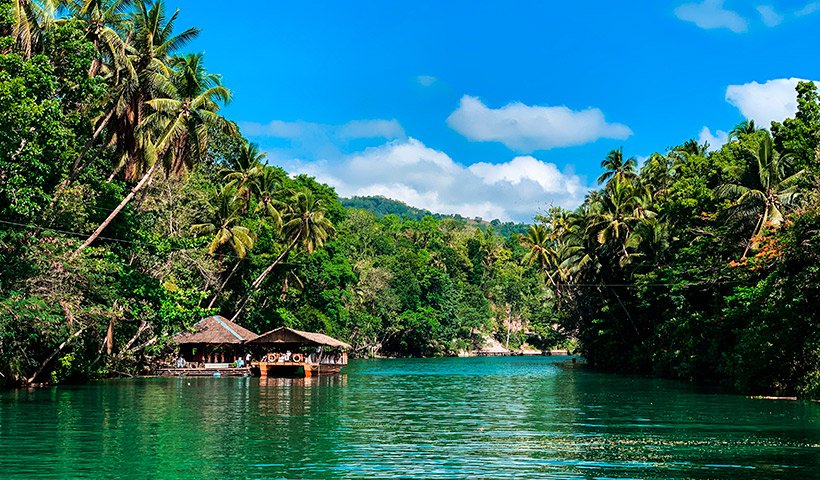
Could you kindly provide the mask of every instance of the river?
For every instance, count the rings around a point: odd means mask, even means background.
[[[113,380],[86,385],[0,392],[0,478],[127,478],[131,479],[210,478],[529,478],[584,479],[592,478],[733,479],[820,478],[820,405],[814,403],[758,400],[740,396],[699,392],[687,384],[590,372],[559,357],[376,360],[354,360],[342,376],[307,379],[206,378]]]

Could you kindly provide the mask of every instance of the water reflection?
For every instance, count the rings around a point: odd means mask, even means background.
[[[0,478],[327,478],[352,477],[453,478],[724,478],[728,479],[813,478],[820,469],[820,406],[812,403],[756,401],[737,396],[700,394],[680,383],[596,374],[549,357],[358,361],[347,367],[348,375],[290,379],[220,378],[189,378],[115,381],[86,386],[0,392]]]

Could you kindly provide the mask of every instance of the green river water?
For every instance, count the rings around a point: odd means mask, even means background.
[[[115,380],[83,386],[0,392],[0,478],[158,478],[524,478],[793,479],[820,478],[820,403],[756,400],[739,396],[698,392],[686,384],[595,373],[557,357],[509,358],[354,360],[342,376],[305,379],[208,378]]]

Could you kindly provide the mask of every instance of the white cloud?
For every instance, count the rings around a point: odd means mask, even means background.
[[[404,140],[398,140],[332,161],[325,160],[312,162],[296,160],[282,162],[283,166],[291,172],[308,174],[335,187],[340,196],[369,195],[381,195],[439,213],[455,213],[470,217],[481,217],[488,220],[494,219],[528,221],[538,212],[544,210],[551,204],[572,208],[580,204],[587,189],[580,178],[570,171],[561,172],[556,165],[540,161],[532,157],[517,157],[508,162],[499,164],[477,163],[467,167],[457,164],[445,153],[428,147],[416,139],[411,138]]]
[[[341,125],[332,125],[300,121],[290,122],[275,120],[267,124],[263,124],[252,122],[240,122],[240,126],[246,135],[258,137],[270,137],[290,139],[297,139],[320,136],[325,137],[336,137],[340,139],[379,138],[386,138],[391,139],[404,137],[404,131],[397,120],[373,119],[375,120],[354,120]]]
[[[773,6],[769,5],[761,5],[756,7],[756,9],[760,15],[762,21],[765,25],[769,27],[773,27],[781,24],[784,20],[784,16],[776,12]]]
[[[781,121],[794,115],[797,110],[796,92],[795,90],[797,83],[804,80],[797,78],[772,79],[764,83],[752,82],[740,85],[730,85],[727,89],[725,98],[731,104],[737,107],[746,119],[754,120],[759,127],[768,128],[772,121]]]
[[[498,141],[515,151],[524,152],[585,144],[602,138],[625,139],[632,135],[632,130],[624,124],[608,124],[601,110],[594,108],[578,111],[574,111],[564,106],[529,106],[518,102],[509,104],[497,109],[489,108],[476,97],[464,95],[459,106],[447,119],[449,126],[469,139],[477,141]]]
[[[438,79],[436,77],[428,75],[420,75],[416,77],[416,82],[420,85],[424,87],[429,87],[436,83]]]
[[[705,29],[716,29],[725,28],[737,33],[742,33],[748,31],[748,24],[747,20],[737,13],[724,7],[724,0],[704,0],[699,3],[689,3],[681,5],[674,10],[675,15],[681,20],[693,23],[699,27]]]
[[[820,9],[820,2],[810,2],[803,7],[794,14],[798,16],[803,16],[810,15],[814,13]]]
[[[539,184],[546,193],[568,193],[574,196],[580,192],[580,184],[568,182],[555,164],[542,162],[531,156],[518,156],[509,162],[501,164],[477,163],[470,166],[468,170],[480,178],[485,184],[494,185],[505,182],[516,186],[523,181],[533,181]]]
[[[700,132],[698,140],[700,144],[708,143],[709,147],[709,151],[714,151],[720,149],[728,140],[728,133],[719,129],[713,134],[708,127],[704,126]]]

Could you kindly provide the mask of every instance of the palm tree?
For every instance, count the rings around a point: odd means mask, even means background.
[[[550,236],[549,230],[542,225],[534,225],[529,228],[527,235],[522,239],[522,245],[528,248],[529,250],[523,259],[526,264],[531,265],[536,265],[539,272],[546,275],[552,285],[556,286],[551,272],[557,265],[557,254]]]
[[[204,68],[201,54],[190,54],[185,56],[173,58],[170,63],[174,70],[164,87],[161,98],[155,98],[145,103],[155,111],[146,117],[140,128],[163,132],[158,137],[157,145],[160,150],[170,152],[168,170],[171,174],[178,175],[186,171],[196,162],[206,159],[210,129],[214,128],[229,134],[237,133],[236,125],[217,114],[221,104],[229,103],[231,96],[230,91],[222,85],[219,75],[207,73]]]
[[[240,315],[250,298],[261,286],[267,277],[287,256],[293,248],[299,245],[307,252],[311,253],[322,246],[327,239],[335,232],[331,221],[326,217],[323,202],[306,189],[295,193],[289,203],[282,231],[284,239],[289,242],[285,248],[277,257],[254,281],[251,286],[251,290],[239,306],[231,321],[235,320]]]
[[[783,221],[785,212],[796,205],[801,194],[797,186],[805,174],[805,169],[792,173],[787,173],[792,159],[792,154],[780,154],[774,150],[772,137],[767,133],[760,143],[757,153],[754,153],[756,173],[753,185],[744,185],[739,183],[722,185],[717,192],[719,197],[734,200],[729,215],[745,221],[756,219],[752,235],[741,258],[745,258],[750,248],[755,248],[755,238],[768,226],[779,226]]]
[[[708,152],[709,143],[705,142],[701,145],[696,139],[689,139],[681,145],[677,146],[671,150],[674,151],[672,152],[681,154],[686,157],[691,156],[705,156]]]
[[[605,159],[600,163],[605,172],[599,176],[597,180],[600,185],[611,179],[617,178],[622,179],[631,179],[635,177],[637,170],[637,162],[635,158],[631,157],[625,160],[623,156],[623,147],[611,150]]]
[[[266,153],[259,151],[257,144],[253,143],[247,143],[242,148],[237,158],[231,160],[229,164],[223,171],[223,178],[229,186],[236,188],[239,195],[245,199],[245,208],[247,209],[250,204],[251,194],[257,179],[263,172],[264,168],[262,163],[266,157]],[[266,185],[265,188],[273,187],[273,185]]]
[[[239,265],[253,247],[256,237],[247,227],[239,225],[242,219],[239,213],[242,199],[237,197],[235,189],[225,188],[217,197],[217,203],[209,219],[204,223],[192,225],[191,230],[195,235],[206,234],[213,236],[208,248],[209,254],[214,254],[225,245],[230,245],[233,251],[237,255],[238,259],[229,273],[214,294],[207,308],[211,308],[237,269]]]
[[[115,209],[74,253],[75,256],[90,245],[151,178],[160,163],[165,163],[167,173],[179,175],[192,163],[205,157],[208,138],[208,128],[214,126],[233,133],[235,125],[217,114],[220,101],[227,101],[230,97],[229,91],[216,83],[217,79],[205,73],[199,56],[191,55],[174,63],[179,69],[165,85],[166,93],[184,95],[180,98],[157,98],[146,103],[156,111],[147,117],[140,126],[140,154],[141,162],[132,164],[135,169],[150,165],[140,181]]]
[[[275,198],[276,195],[281,185],[281,181],[278,169],[270,167],[263,167],[261,171],[253,180],[251,187],[256,194],[258,201],[256,212],[261,213],[273,220],[275,226],[278,231],[282,226],[282,216],[280,211],[281,205]]]
[[[112,61],[112,85],[108,103],[95,123],[91,137],[76,158],[67,178],[58,190],[64,190],[91,163],[83,160],[102,134],[107,131],[107,143],[115,146],[119,160],[108,181],[123,169],[126,182],[136,182],[140,177],[140,173],[151,167],[143,150],[147,143],[155,140],[146,138],[147,130],[142,128],[146,114],[146,102],[156,97],[159,92],[168,89],[173,72],[168,64],[173,53],[196,37],[200,30],[192,28],[173,36],[173,26],[179,12],[178,10],[167,20],[163,0],[133,0],[134,9],[128,19],[109,27],[115,32],[121,26],[126,29],[125,56]],[[97,22],[104,18],[119,22],[118,12],[127,4],[113,0],[94,13],[94,5],[104,5],[98,0],[88,0],[83,6],[88,5],[90,18]],[[117,46],[111,32],[103,30],[99,33],[101,53],[103,57],[116,54]],[[97,27],[91,28],[91,35],[95,35]]]
[[[640,175],[640,184],[651,189],[654,197],[659,198],[664,197],[669,191],[677,173],[676,168],[679,164],[674,161],[678,159],[673,155],[662,155],[658,153],[653,153],[649,158],[642,169]]]
[[[24,57],[29,58],[42,47],[43,41],[47,30],[54,21],[55,15],[60,3],[56,0],[46,0],[39,2],[32,0],[12,0],[11,10],[12,20],[11,35]]]
[[[191,231],[196,235],[207,234],[213,236],[208,248],[209,254],[214,254],[223,246],[230,245],[232,249],[239,259],[244,259],[249,251],[254,246],[255,237],[248,228],[238,224],[242,219],[239,213],[241,199],[236,196],[235,190],[225,188],[217,197],[217,203],[209,219],[205,222],[191,226]]]
[[[84,25],[87,38],[94,46],[99,55],[92,61],[89,71],[89,77],[95,77],[103,66],[107,66],[108,71],[117,83],[116,77],[124,70],[128,68],[128,60],[124,41],[120,33],[127,31],[127,15],[124,11],[130,6],[131,0],[71,0],[64,3],[72,15],[70,20],[79,21]]]
[[[113,132],[113,137],[118,151],[121,155],[120,166],[124,171],[125,181],[133,181],[139,178],[139,172],[145,169],[145,165],[139,165],[145,159],[140,153],[147,129],[142,128],[147,112],[146,103],[164,91],[173,90],[174,86],[172,82],[173,74],[169,65],[173,53],[183,47],[199,34],[199,29],[190,28],[174,36],[174,25],[179,13],[177,9],[169,18],[166,13],[164,0],[135,0],[135,8],[131,15],[131,29],[128,33],[127,49],[129,62],[134,75],[124,76],[112,107],[116,109]],[[186,97],[182,91],[178,99]]]
[[[757,130],[754,120],[744,120],[736,125],[728,134],[728,140],[731,141],[734,139],[740,139],[744,135],[749,135],[754,134]]]
[[[646,218],[652,213],[640,206],[639,201],[640,196],[636,192],[632,184],[621,180],[614,180],[607,185],[610,187],[600,202],[595,205],[591,213],[593,220],[588,227],[588,233],[593,234],[599,245],[604,246],[609,246],[613,253],[618,252],[622,253],[621,258],[621,263],[627,262],[629,255],[627,248],[627,241],[638,218],[636,212]]]

